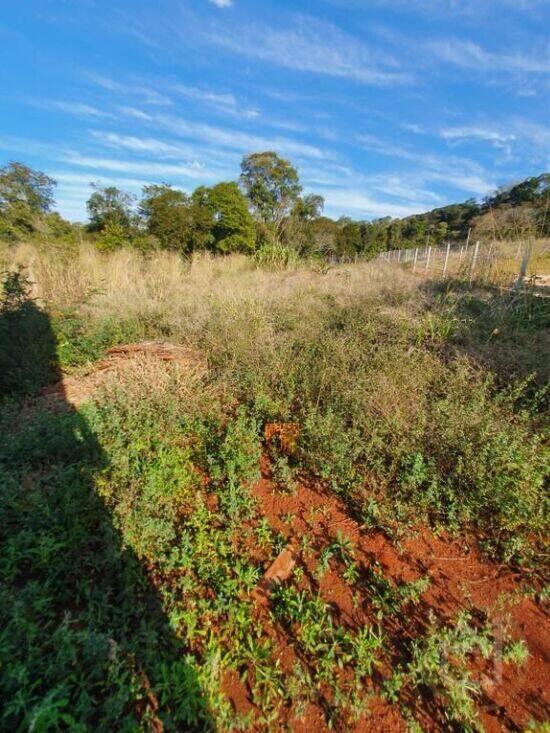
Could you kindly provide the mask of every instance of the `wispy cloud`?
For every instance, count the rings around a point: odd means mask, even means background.
[[[180,117],[169,115],[157,115],[152,119],[155,125],[181,137],[199,140],[210,144],[243,152],[272,149],[280,153],[302,157],[322,159],[331,158],[332,154],[328,151],[307,143],[297,141],[284,137],[266,137],[228,128],[222,128],[202,123],[191,122]]]
[[[550,149],[550,126],[548,125],[524,119],[514,121],[514,128],[516,136],[521,136],[528,141],[543,153],[547,154]]]
[[[474,140],[488,143],[492,146],[510,153],[512,149],[511,145],[516,139],[516,135],[510,132],[505,132],[491,127],[483,126],[468,125],[468,126],[451,127],[442,129],[439,134],[444,139],[448,141],[453,141],[462,142]]]
[[[137,153],[153,155],[166,158],[189,159],[196,156],[196,150],[190,146],[181,144],[163,141],[150,137],[141,137],[133,135],[126,135],[105,131],[93,130],[89,133],[95,141],[105,146],[117,149],[123,149],[130,150]]]
[[[122,114],[139,120],[158,130],[165,130],[176,136],[201,142],[224,149],[228,149],[244,153],[256,150],[264,150],[271,149],[283,154],[300,157],[319,159],[331,159],[334,155],[329,151],[308,143],[304,143],[285,137],[277,136],[273,137],[258,135],[229,128],[224,128],[202,123],[193,122],[174,115],[149,113],[132,107],[118,107]]]
[[[227,8],[232,6],[233,4],[233,0],[209,0],[210,3],[218,7],[219,8]]]
[[[217,173],[219,178],[228,177],[233,177],[238,163],[238,156],[233,152],[202,146],[196,146],[171,140],[163,140],[153,137],[142,137],[134,135],[127,135],[101,130],[91,130],[90,135],[94,141],[104,147],[116,150],[126,150],[144,157],[150,156],[155,159],[176,160],[187,165],[202,167]]]
[[[426,48],[435,56],[442,61],[464,68],[473,69],[478,71],[544,73],[550,72],[550,47],[547,47],[539,53],[530,55],[517,51],[505,52],[491,51],[472,41],[452,38],[431,41],[426,43]]]
[[[68,155],[68,151],[63,144],[58,144],[54,145],[36,140],[14,136],[0,136],[0,150],[5,150],[11,153],[22,153],[26,155],[31,155],[43,158],[50,158],[63,153]]]
[[[520,118],[512,118],[496,124],[480,124],[460,126],[453,126],[440,129],[437,135],[451,143],[465,144],[478,142],[485,143],[506,152],[509,157],[522,158],[528,157],[533,162],[537,161],[543,165],[547,164],[550,145],[550,126]]]
[[[186,98],[198,101],[216,109],[221,112],[235,116],[249,119],[253,119],[259,116],[258,110],[247,107],[231,93],[221,93],[181,84],[177,84],[172,87],[173,91]]]
[[[249,24],[237,29],[213,27],[203,35],[210,42],[229,51],[294,70],[351,79],[363,84],[380,85],[393,85],[411,82],[411,74],[400,69],[395,60],[383,52],[373,48],[329,23],[320,21],[312,17],[297,16],[292,25],[282,28],[276,28],[262,24]]]
[[[133,107],[123,105],[118,107],[118,110],[123,116],[132,118],[136,120],[145,121],[145,122],[152,121],[153,117],[148,113]]]
[[[95,85],[114,94],[137,97],[141,103],[152,106],[171,106],[173,103],[169,97],[148,85],[138,82],[131,81],[123,82],[111,78],[94,72],[86,72],[85,77]]]
[[[428,181],[442,181],[459,190],[478,195],[483,195],[495,188],[494,182],[489,178],[481,165],[466,158],[461,157],[420,152],[403,147],[372,135],[363,135],[358,138],[359,142],[369,150],[391,158],[396,162],[404,161],[411,163],[415,166],[414,177],[418,184]]]
[[[356,216],[363,218],[382,217],[386,216],[401,217],[412,215],[430,207],[424,202],[419,201],[415,203],[403,204],[397,204],[375,198],[370,191],[363,191],[357,188],[326,188],[319,191],[325,198],[327,210],[337,213],[352,212]]]
[[[92,183],[100,182],[105,185],[107,184],[135,188],[139,188],[147,184],[147,179],[143,178],[138,179],[118,176],[114,176],[107,174],[95,174],[74,173],[59,169],[54,169],[49,173],[59,184],[76,191],[80,192],[88,190]]]
[[[28,101],[34,106],[49,110],[62,112],[68,114],[84,118],[111,118],[114,116],[111,113],[101,110],[94,106],[76,101],[48,100],[39,100],[33,99]]]
[[[217,173],[206,169],[198,163],[192,163],[187,165],[158,163],[104,158],[99,158],[77,154],[72,154],[64,157],[64,162],[76,166],[94,170],[118,172],[125,174],[139,174],[151,177],[166,176],[181,177],[193,180],[216,179]]]

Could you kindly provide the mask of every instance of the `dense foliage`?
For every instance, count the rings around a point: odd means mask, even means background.
[[[278,258],[285,261],[300,256],[351,258],[358,256],[370,258],[385,250],[421,247],[466,239],[469,235],[477,239],[509,239],[550,235],[550,174],[544,174],[498,190],[479,203],[472,199],[401,219],[386,217],[370,221],[355,221],[346,217],[334,220],[322,215],[325,200],[317,194],[303,195],[298,173],[293,165],[272,151],[246,155],[242,162],[239,182],[222,182],[210,187],[200,186],[191,195],[166,183],[145,186],[136,208],[136,197],[113,186],[92,185],[94,190],[86,203],[90,222],[85,226],[69,224],[52,211],[54,180],[19,163],[11,163],[0,170],[0,238],[15,241],[29,237],[49,241],[74,242],[83,237],[92,238],[99,248],[110,251],[126,245],[142,251],[168,249],[186,255],[203,250],[221,253],[259,251],[260,259]]]

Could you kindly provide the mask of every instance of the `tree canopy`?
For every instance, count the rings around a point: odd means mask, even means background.
[[[207,190],[206,204],[212,215],[213,224],[212,229],[215,248],[224,253],[233,252],[252,252],[255,245],[255,236],[254,221],[248,209],[248,203],[235,182],[222,182]]]
[[[17,238],[21,234],[31,233],[35,230],[38,219],[49,211],[53,203],[53,192],[56,182],[44,173],[33,169],[19,162],[11,162],[0,168],[0,234],[9,239]]]
[[[116,187],[91,184],[93,191],[86,204],[90,219],[85,232],[101,247],[107,249],[129,246],[145,250],[156,248],[173,250],[185,255],[202,250],[221,253],[250,252],[263,247],[283,248],[293,255],[344,256],[375,256],[378,252],[391,249],[420,247],[465,239],[469,230],[475,238],[550,236],[550,174],[546,173],[498,189],[479,203],[471,199],[400,219],[385,217],[369,221],[356,221],[344,216],[336,221],[322,214],[324,206],[323,197],[313,193],[303,195],[297,168],[272,150],[246,155],[242,161],[239,182],[225,181],[211,187],[201,186],[190,194],[167,183],[145,185],[138,203],[135,196]],[[0,168],[0,239],[15,240],[31,235],[61,242],[74,242],[83,230],[76,224],[70,224],[53,210],[55,181],[47,175],[18,162],[11,162]]]
[[[151,185],[144,187],[142,198],[139,205],[139,213],[144,220],[149,233],[155,236],[163,248],[187,252],[190,248],[193,224],[190,200],[187,194],[179,190],[174,189],[167,184]]]
[[[106,227],[116,225],[126,230],[129,229],[132,218],[132,207],[134,200],[134,196],[121,190],[114,186],[101,187],[97,184],[91,184],[95,191],[89,198],[86,204],[90,220],[89,227],[89,231],[102,232]]]
[[[290,162],[280,157],[274,152],[267,152],[255,153],[245,156],[241,164],[241,173],[240,180],[244,190],[251,203],[252,208],[257,217],[265,223],[280,226],[285,217],[289,215],[302,190],[297,171]]]

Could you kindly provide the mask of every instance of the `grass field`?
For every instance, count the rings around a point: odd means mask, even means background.
[[[306,265],[270,272],[244,257],[181,259],[165,253],[147,259],[127,251],[105,254],[86,248],[54,253],[23,246],[0,253],[5,279],[0,311],[0,388],[2,395],[0,461],[0,729],[14,731],[358,730],[546,730],[545,688],[549,679],[547,553],[549,301],[528,293],[504,294],[487,287],[419,279],[392,265],[364,264],[317,269]],[[168,361],[140,352],[121,368],[97,370],[112,347],[146,340],[180,345],[189,356]],[[93,395],[75,407],[62,379],[83,380],[100,373]],[[56,400],[43,395],[45,387],[58,383]]]

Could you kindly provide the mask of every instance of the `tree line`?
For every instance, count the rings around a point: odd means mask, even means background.
[[[202,249],[222,254],[234,252],[250,253],[277,248],[305,256],[370,257],[389,249],[425,246],[464,239],[471,229],[479,238],[512,238],[530,235],[550,236],[550,174],[544,174],[498,190],[479,203],[472,199],[404,218],[385,217],[371,221],[356,221],[346,217],[335,220],[322,215],[325,200],[317,194],[304,194],[296,168],[273,151],[249,154],[242,158],[240,180],[219,183],[211,187],[201,186],[189,194],[166,183],[145,186],[139,199],[117,187],[92,184],[92,192],[86,203],[88,224],[72,224],[53,211],[55,182],[52,178],[19,162],[11,162],[0,169],[0,239],[11,241],[32,238],[72,243],[86,236],[104,251],[127,246],[143,250],[168,249],[187,255]]]

